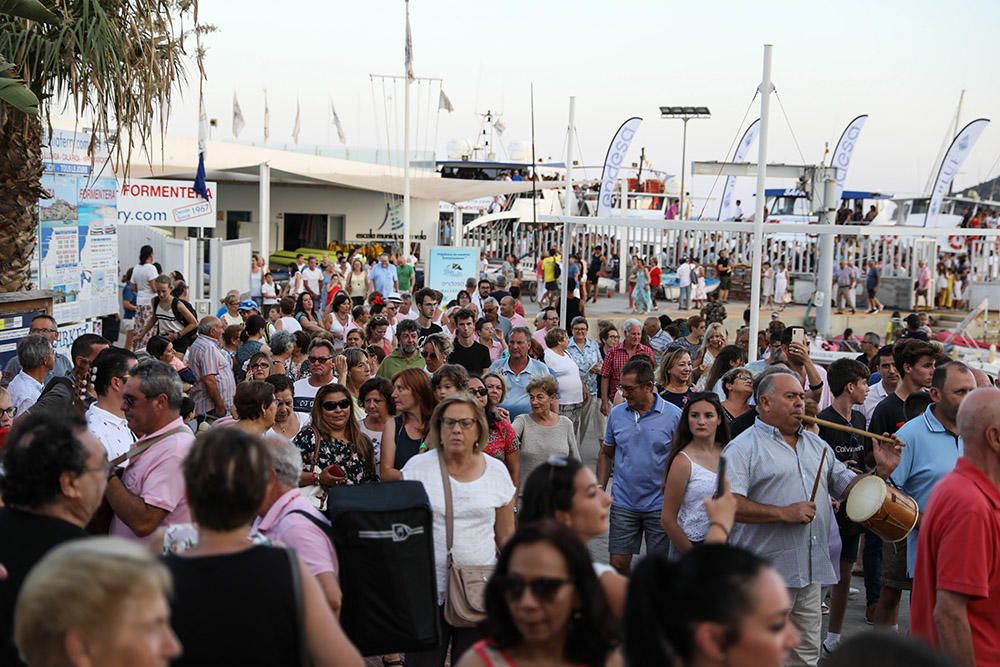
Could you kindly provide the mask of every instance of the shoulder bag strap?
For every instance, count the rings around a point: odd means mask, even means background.
[[[309,428],[313,434],[313,436],[315,441],[314,450],[311,461],[311,465],[314,466],[317,464],[319,451],[321,445],[322,439],[320,435],[314,425],[310,424]]]
[[[109,464],[112,467],[116,467],[125,461],[137,457],[153,445],[171,436],[179,434],[189,430],[185,427],[179,427],[153,438],[141,442],[126,452],[111,460]]]
[[[449,564],[452,559],[453,535],[453,503],[450,479],[440,448],[437,451],[442,480],[445,503],[446,539]]]
[[[298,637],[299,641],[300,663],[301,667],[309,667],[311,663],[308,653],[306,641],[305,614],[305,607],[299,563],[295,552],[287,547],[283,547],[289,562],[291,573]]]

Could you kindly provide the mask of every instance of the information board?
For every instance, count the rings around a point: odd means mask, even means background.
[[[458,297],[458,292],[466,289],[466,282],[470,277],[478,280],[480,249],[473,247],[432,246],[428,256],[428,275],[425,282],[428,286],[441,292],[444,304]]]

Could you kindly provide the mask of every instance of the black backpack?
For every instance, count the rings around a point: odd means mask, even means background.
[[[197,325],[192,331],[171,341],[176,352],[183,354],[198,337]],[[178,304],[183,304],[195,319],[196,323],[198,319],[197,314],[193,306],[187,301],[174,297],[171,305],[171,309],[175,319],[184,326],[187,326],[184,319],[179,311]],[[154,314],[154,317],[159,304],[159,296],[154,296],[151,303]]]

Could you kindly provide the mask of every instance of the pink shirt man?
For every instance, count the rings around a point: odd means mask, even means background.
[[[177,429],[183,430],[159,441],[135,458],[131,459],[122,477],[123,484],[130,492],[139,496],[147,505],[168,511],[160,527],[191,522],[190,510],[185,495],[185,485],[181,466],[194,441],[194,435],[179,417],[162,428],[138,440],[134,446],[140,446],[144,441]],[[150,542],[151,536],[139,537],[115,515],[110,528],[111,535],[146,543]]]
[[[527,320],[521,315],[516,312],[509,318],[513,327],[524,327],[528,326]]]
[[[339,569],[336,554],[330,540],[325,533],[308,518],[293,512],[297,510],[302,510],[329,525],[329,521],[296,489],[291,489],[280,497],[271,507],[264,516],[255,520],[253,528],[273,541],[279,541],[294,549],[314,576],[326,573],[337,575]]]

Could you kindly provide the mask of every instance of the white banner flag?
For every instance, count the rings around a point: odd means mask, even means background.
[[[404,54],[406,76],[410,81],[415,79],[413,67],[413,57],[412,40],[409,15],[409,0],[406,0],[406,28]]]
[[[346,136],[343,127],[336,110],[333,101],[330,101],[331,117],[331,121],[335,126],[340,143],[346,146]]]
[[[266,90],[264,90],[264,125],[263,127],[264,141],[267,142],[269,138],[270,131],[269,130],[270,121],[270,117]]]
[[[239,135],[245,127],[245,120],[235,91],[234,90],[233,103],[232,131],[234,138],[238,139]]]
[[[450,113],[454,111],[452,103],[448,96],[445,94],[443,90],[440,90],[439,97],[439,110],[445,110]]]
[[[842,134],[834,151],[831,166],[837,168],[837,181],[835,202],[839,202],[843,192],[850,162],[860,133],[867,120],[868,115],[859,115],[850,122]]]
[[[734,153],[733,162],[738,163],[745,162],[759,135],[760,118],[750,124],[745,131],[743,136]],[[718,220],[729,220],[732,216],[732,201],[737,177],[727,176],[723,189]]]
[[[633,117],[628,119],[620,126],[609,147],[603,169],[601,184],[597,207],[597,217],[609,217],[612,212],[612,196],[614,184],[625,161],[632,142],[642,121],[641,117]]]
[[[294,143],[298,144],[301,129],[300,112],[300,107],[299,102],[297,99],[296,114],[294,124],[292,131],[292,135]]]
[[[990,121],[982,118],[971,122],[958,133],[946,153],[938,172],[932,192],[928,210],[925,216],[925,227],[932,227],[940,210],[943,200],[951,184],[977,140]]]

